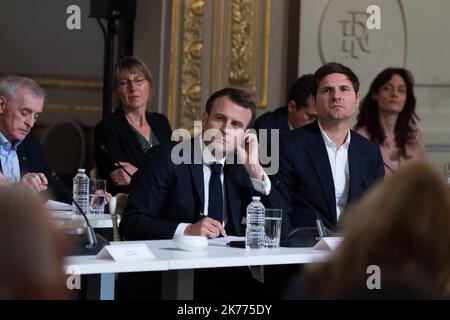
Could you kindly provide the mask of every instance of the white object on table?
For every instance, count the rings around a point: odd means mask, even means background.
[[[228,246],[231,241],[245,241],[246,239],[246,237],[245,236],[241,237],[237,236],[226,236],[224,237],[220,237],[208,240],[209,245],[216,246]]]
[[[96,255],[97,259],[112,259],[117,262],[134,261],[150,260],[155,258],[148,246],[143,243],[137,243],[139,244],[115,245],[108,245],[102,248],[102,250]]]
[[[173,238],[174,243],[177,248],[182,250],[189,251],[196,251],[205,249],[208,245],[208,241],[206,237],[204,236],[203,236],[202,236],[180,235]]]
[[[344,237],[324,237],[312,248],[316,250],[321,250],[334,251],[339,245],[342,242],[343,238]]]
[[[82,215],[70,214],[66,211],[49,211],[57,228],[63,229],[70,228],[83,228],[87,227],[84,219]],[[89,221],[93,228],[112,228],[113,226],[112,222],[111,215],[107,214],[86,214]],[[118,221],[120,222],[120,217],[118,217]]]
[[[60,211],[72,211],[72,206],[73,205],[62,202],[52,200],[48,200],[46,204],[46,205],[49,210]]]

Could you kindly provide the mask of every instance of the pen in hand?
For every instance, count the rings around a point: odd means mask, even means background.
[[[224,226],[218,221],[214,219],[210,218],[212,219],[207,219],[210,221],[206,221],[214,227],[218,228],[220,232],[218,235],[218,237],[223,236],[227,236]],[[200,212],[199,215],[199,220],[197,221],[200,221],[208,217],[207,216],[202,212]],[[218,226],[219,224],[220,226],[220,227]]]

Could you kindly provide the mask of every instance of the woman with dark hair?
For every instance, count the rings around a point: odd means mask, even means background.
[[[95,129],[95,156],[96,164],[100,177],[108,181],[107,185],[110,192],[114,194],[121,192],[127,193],[131,179],[128,173],[132,175],[137,171],[146,151],[153,146],[157,144],[170,141],[172,132],[168,120],[163,114],[146,111],[150,99],[154,88],[152,77],[146,65],[135,58],[127,56],[119,60],[116,66],[113,81],[113,87],[117,96],[119,105],[116,111],[108,118],[100,122]]]
[[[420,120],[415,112],[416,104],[416,99],[414,93],[414,82],[412,74],[408,70],[401,68],[387,68],[377,75],[370,87],[368,94],[362,99],[355,129],[362,135],[378,144],[381,150],[385,167],[385,174],[389,175],[395,172],[403,165],[411,161],[424,159],[425,154],[425,150],[421,132],[416,125],[416,120]]]

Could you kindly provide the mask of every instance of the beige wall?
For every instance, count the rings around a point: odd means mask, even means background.
[[[378,72],[389,66],[398,66],[408,68],[414,74],[416,82],[415,92],[417,97],[417,113],[421,119],[419,126],[424,134],[428,157],[440,168],[450,159],[450,87],[450,65],[447,60],[450,55],[450,46],[448,14],[450,10],[450,2],[443,0],[420,1],[416,0],[401,1],[381,0],[303,0],[301,4],[299,66],[298,73],[312,72],[324,62],[339,61],[351,67],[361,79],[361,95],[365,94],[372,80]],[[381,11],[382,30],[368,30],[368,45],[364,48],[371,52],[365,52],[356,44],[354,58],[342,49],[343,43],[349,44],[355,38],[343,36],[342,21],[350,21],[350,11],[364,12],[369,4],[380,5]],[[360,21],[366,22],[359,16]],[[356,33],[360,32],[359,25]]]
[[[16,74],[29,76],[35,79],[43,79],[48,81],[43,85],[48,94],[48,106],[47,111],[39,121],[39,125],[45,125],[53,121],[53,117],[74,119],[87,126],[91,126],[100,119],[101,97],[101,81],[103,70],[103,41],[101,32],[95,20],[89,18],[89,0],[42,0],[38,1],[26,0],[0,1],[0,39],[1,47],[0,74]],[[73,3],[79,5],[81,10],[81,30],[68,30],[66,26],[66,8]],[[77,113],[75,106],[88,108],[91,112]],[[89,88],[89,81],[99,84],[93,88]],[[70,84],[63,80],[71,80]]]
[[[82,126],[86,143],[86,156],[83,166],[89,168],[92,163],[92,127],[101,119],[102,85],[101,80],[103,72],[103,40],[101,31],[95,20],[88,17],[90,0],[17,0],[13,1],[0,1],[0,46],[0,75],[10,74],[23,75],[36,79],[47,92],[47,104],[44,112],[40,117],[33,131],[34,136],[40,137],[49,126],[54,123],[68,120],[77,122]],[[66,27],[67,7],[73,4],[79,5],[81,12],[81,30],[70,30]],[[61,146],[67,145],[70,141],[69,137],[61,137]],[[61,162],[65,155],[61,154]]]

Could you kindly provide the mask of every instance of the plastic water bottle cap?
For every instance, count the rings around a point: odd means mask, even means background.
[[[255,200],[260,201],[260,197],[258,196],[252,196],[252,200]]]
[[[82,168],[78,169],[78,172],[83,173],[85,172],[85,169],[80,169]]]

